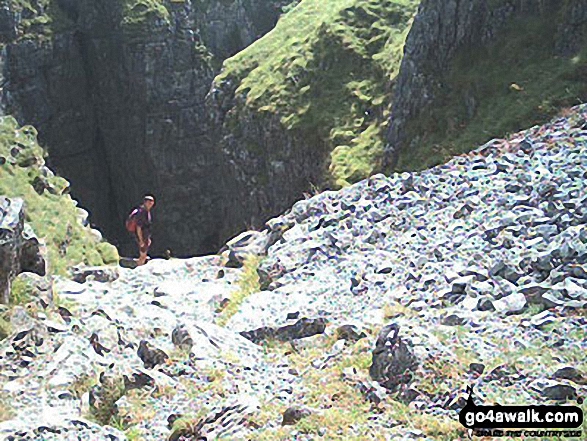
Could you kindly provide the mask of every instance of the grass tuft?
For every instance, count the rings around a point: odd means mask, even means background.
[[[232,293],[229,301],[225,308],[221,312],[216,321],[219,326],[225,326],[233,315],[234,316],[238,312],[241,305],[249,295],[260,290],[260,282],[259,275],[257,271],[263,258],[259,256],[250,256],[244,262],[238,282],[238,289]]]

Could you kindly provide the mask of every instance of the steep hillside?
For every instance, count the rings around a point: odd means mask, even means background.
[[[587,30],[587,1],[523,0],[424,1],[414,0],[267,0],[0,0],[1,108],[20,122],[34,125],[49,153],[49,165],[72,182],[72,193],[91,211],[91,219],[125,254],[135,250],[123,227],[123,219],[142,194],[152,191],[157,197],[154,255],[169,249],[178,256],[216,251],[227,238],[250,226],[258,227],[308,193],[320,189],[344,187],[381,170],[426,168],[475,145],[544,120],[586,97],[583,45]]]
[[[226,150],[242,169],[254,164],[253,171],[263,170],[261,176],[257,176],[260,185],[280,185],[276,182],[282,178],[275,163],[288,158],[283,145],[290,145],[300,156],[308,155],[318,160],[311,171],[307,171],[304,184],[307,190],[309,181],[315,184],[347,185],[365,177],[378,168],[382,153],[383,132],[389,117],[392,87],[401,59],[402,46],[418,2],[414,0],[338,0],[327,2],[305,0],[287,14],[269,34],[224,63],[222,73],[216,78],[212,97],[217,104],[224,137],[221,141]],[[250,159],[249,165],[237,163],[242,156]],[[260,126],[268,126],[269,130],[262,130]]]
[[[517,131],[526,126],[545,121],[563,108],[584,102],[587,98],[586,77],[587,61],[584,49],[587,33],[587,1],[535,0],[514,1],[510,0],[457,2],[436,0],[424,0],[406,43],[406,52],[398,79],[386,149],[388,169],[399,161],[399,169],[421,169],[441,162],[453,155],[467,150],[473,145]]]
[[[587,130],[587,106],[579,106],[560,119],[490,143],[425,172],[374,176],[338,191],[324,192],[294,204],[288,212],[270,221],[266,231],[249,234],[267,238],[277,232],[281,237],[259,257],[253,257],[255,246],[243,239],[238,250],[247,257],[242,268],[230,267],[219,255],[182,259],[155,259],[138,269],[104,268],[77,271],[75,281],[57,277],[54,290],[62,301],[61,309],[36,301],[31,309],[17,309],[10,319],[14,331],[0,345],[0,438],[51,441],[193,441],[197,440],[264,441],[451,441],[469,439],[457,416],[467,402],[467,386],[473,386],[477,405],[578,405],[587,411],[587,317]]]
[[[117,263],[118,257],[116,250],[113,246],[101,241],[98,233],[83,225],[88,213],[76,207],[77,203],[69,196],[69,183],[64,179],[53,174],[44,164],[45,153],[36,141],[37,131],[31,126],[20,127],[12,117],[1,117],[0,122],[0,195],[23,198],[26,205],[26,220],[46,246],[49,269],[52,274],[66,274],[69,267],[76,264],[97,265]]]

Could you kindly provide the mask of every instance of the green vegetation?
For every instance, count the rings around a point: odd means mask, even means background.
[[[18,277],[13,280],[11,285],[10,294],[10,303],[13,305],[20,305],[25,304],[31,301],[35,288],[32,283],[28,280],[22,277]]]
[[[526,18],[512,23],[506,32],[491,45],[481,50],[460,53],[443,81],[443,95],[439,96],[432,112],[422,116],[408,131],[408,139],[418,137],[420,148],[400,155],[399,170],[423,169],[444,162],[451,157],[468,151],[496,137],[503,137],[548,120],[566,107],[582,103],[587,99],[587,50],[568,58],[554,55],[556,17]]]
[[[138,30],[154,20],[162,20],[167,23],[169,23],[169,12],[161,0],[124,0],[123,3],[124,7],[123,14],[123,25]]]
[[[245,106],[254,111],[277,115],[286,130],[301,131],[306,139],[320,139],[331,153],[328,177],[333,185],[342,186],[365,178],[379,168],[391,100],[391,84],[398,71],[402,55],[403,45],[419,0],[334,0],[327,2],[316,0],[304,0],[282,17],[274,30],[232,58],[225,61],[224,70],[216,80],[221,83],[229,79],[238,86],[236,93],[246,96]],[[239,117],[235,112],[228,117]]]
[[[72,26],[72,22],[54,0],[11,0],[10,5],[13,11],[21,15],[21,19],[18,23],[18,38],[25,39],[38,39],[42,40],[51,38],[54,33]]]
[[[465,433],[457,420],[416,411],[401,403],[392,399],[377,405],[370,403],[357,387],[358,381],[366,381],[369,376],[368,372],[371,362],[372,336],[377,334],[374,330],[366,330],[371,336],[354,343],[348,343],[343,353],[326,362],[325,366],[320,369],[313,367],[311,363],[325,359],[325,355],[332,351],[336,338],[325,335],[313,337],[312,343],[292,351],[289,345],[274,345],[266,355],[269,361],[276,362],[286,355],[290,367],[295,369],[304,381],[303,401],[298,404],[311,409],[312,413],[294,426],[263,428],[253,434],[253,441],[286,440],[292,439],[292,430],[334,440],[352,440],[356,441],[368,439],[379,440],[387,439],[386,434],[375,428],[368,422],[375,412],[374,407],[388,415],[401,426],[422,431],[428,437],[440,440],[449,440],[460,439]],[[280,421],[285,407],[278,402],[273,402],[261,408],[261,415],[257,422]],[[355,376],[348,377],[349,367],[357,371]]]
[[[139,427],[139,423],[150,421],[155,417],[156,413],[154,406],[155,399],[151,395],[151,391],[138,389],[134,389],[127,392],[125,395],[127,405],[117,410],[117,414],[111,418],[109,424],[118,429],[124,432],[129,440],[140,440],[144,438],[142,432]]]
[[[235,315],[239,310],[240,306],[249,295],[260,290],[260,283],[259,276],[257,271],[263,257],[257,256],[250,256],[245,261],[243,265],[242,272],[238,281],[238,289],[232,293],[230,300],[222,310],[216,321],[219,326],[225,326],[231,317]]]
[[[0,394],[0,422],[8,421],[14,417],[14,412],[11,406],[10,405],[5,393],[3,392],[1,393]]]
[[[291,440],[291,430],[335,440],[382,440],[386,437],[377,430],[369,427],[368,419],[372,414],[369,403],[352,382],[343,379],[342,375],[344,368],[353,367],[363,376],[367,371],[371,361],[369,349],[370,343],[365,338],[354,344],[350,352],[331,361],[322,369],[312,368],[312,362],[323,359],[325,354],[332,350],[335,338],[324,335],[313,338],[313,344],[291,352],[291,346],[282,344],[274,348],[275,353],[269,353],[268,357],[275,356],[279,359],[286,355],[289,362],[289,366],[299,372],[304,381],[303,401],[298,404],[310,408],[313,412],[294,426],[264,429],[255,433],[252,439],[256,441],[275,440]],[[262,420],[280,420],[285,408],[273,401],[268,407],[262,409]]]
[[[174,422],[172,428],[171,433],[168,439],[170,441],[174,441],[182,439],[190,439],[199,435],[197,430],[197,426],[201,419],[205,418],[205,417],[209,411],[206,407],[201,407],[197,413],[183,416]]]
[[[0,156],[7,161],[0,168],[0,194],[24,199],[26,206],[26,220],[32,227],[39,239],[45,243],[49,273],[66,275],[67,268],[80,263],[91,265],[111,264],[117,262],[118,254],[114,247],[97,239],[88,227],[83,227],[80,221],[76,203],[67,193],[69,183],[61,177],[46,175],[43,170],[44,164],[44,151],[38,144],[36,130],[30,126],[19,127],[15,119],[9,116],[0,118]],[[43,184],[44,190],[39,188],[39,183]]]
[[[78,377],[70,384],[69,389],[70,391],[76,398],[81,399],[83,395],[87,392],[89,392],[91,388],[97,384],[97,379],[92,375],[87,374],[83,374]]]
[[[144,436],[143,438],[142,433],[139,429],[135,427],[131,427],[131,428],[125,430],[125,434],[128,440],[129,441],[140,441],[144,440]]]
[[[94,388],[99,388],[100,393],[98,400],[91,409],[90,414],[88,418],[99,424],[104,425],[116,424],[118,413],[116,402],[123,397],[125,393],[125,389],[121,378],[114,379],[110,379],[107,381],[94,386]]]

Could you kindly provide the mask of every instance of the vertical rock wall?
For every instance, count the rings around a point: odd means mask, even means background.
[[[412,130],[422,116],[428,113],[435,106],[444,86],[444,78],[457,55],[466,51],[473,53],[499,38],[514,20],[524,21],[534,19],[546,20],[553,24],[552,29],[544,28],[542,32],[555,32],[552,38],[555,43],[552,54],[567,55],[573,54],[579,50],[587,32],[587,0],[423,0],[405,45],[404,55],[396,87],[387,141],[387,167],[393,167],[401,153],[417,147],[417,129]],[[544,51],[552,50],[545,46]]]
[[[62,25],[48,32],[26,33],[22,30],[23,16],[10,1],[5,1],[0,16],[0,34],[5,41],[1,57],[3,72],[2,106],[4,113],[14,114],[19,120],[37,126],[42,142],[48,147],[50,164],[71,181],[74,196],[92,213],[92,222],[127,253],[135,247],[126,236],[123,226],[125,215],[146,191],[157,195],[155,253],[169,248],[177,255],[214,251],[226,236],[242,227],[239,219],[218,219],[225,202],[223,195],[230,194],[235,186],[226,180],[221,156],[214,145],[214,134],[205,105],[205,98],[222,59],[241,49],[274,25],[284,2],[236,1],[161,1],[162,8],[145,12],[139,8],[130,10],[120,0],[92,1],[55,0],[49,8],[39,0],[33,4],[38,14],[51,17],[58,12]]]

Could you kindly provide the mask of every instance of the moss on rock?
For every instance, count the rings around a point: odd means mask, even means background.
[[[122,25],[133,28],[142,28],[154,20],[160,20],[169,24],[170,14],[163,1],[161,0],[124,0],[123,2],[124,8]]]
[[[52,174],[44,165],[44,151],[37,142],[37,131],[31,126],[20,127],[12,116],[0,117],[0,183],[0,194],[10,197],[22,197],[26,204],[26,221],[30,223],[38,237],[45,242],[47,251],[50,271],[55,274],[65,274],[68,267],[81,263],[92,265],[110,264],[118,261],[118,254],[115,247],[100,240],[90,228],[82,225],[81,220],[82,212],[76,207],[77,203],[67,194],[68,188],[67,181]],[[41,187],[32,185],[41,181],[46,183]]]
[[[332,152],[328,178],[335,186],[343,186],[366,177],[378,168],[386,125],[389,118],[393,80],[397,74],[401,60],[403,44],[418,4],[418,0],[334,0],[327,3],[316,0],[306,0],[301,2],[281,18],[275,29],[232,58],[225,61],[223,72],[215,79],[219,84],[228,81],[239,85],[235,93],[247,99],[238,100],[255,112],[275,114],[279,117],[284,130],[306,133],[308,139],[319,137]]]

